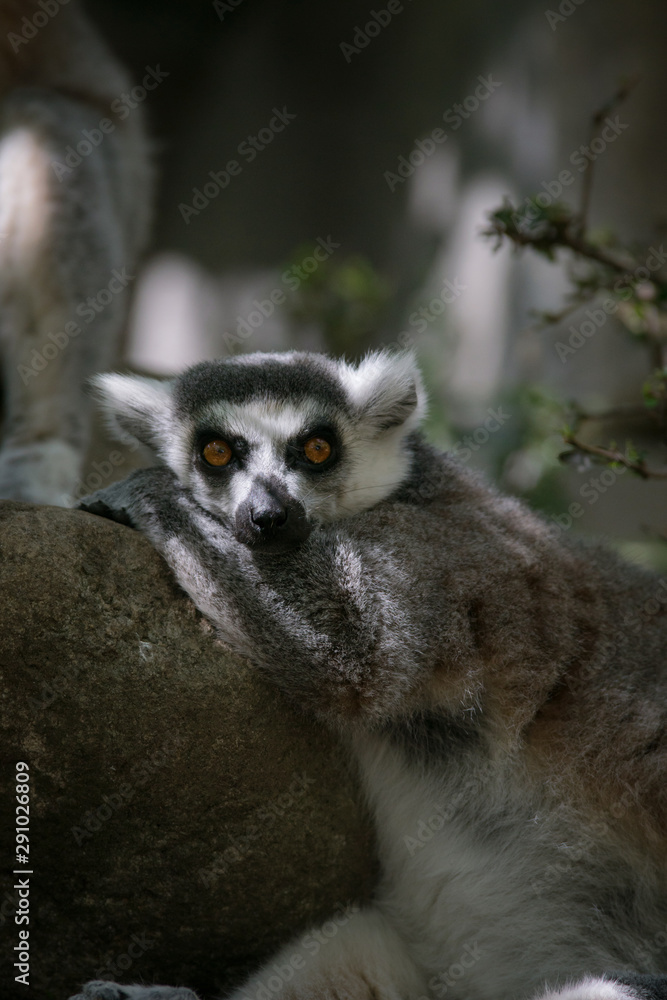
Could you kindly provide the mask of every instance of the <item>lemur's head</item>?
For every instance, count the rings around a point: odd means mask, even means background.
[[[371,507],[394,491],[406,477],[411,459],[405,437],[418,426],[425,406],[421,379],[412,354],[373,352],[356,366],[312,353],[254,354],[195,365],[173,380],[164,381],[116,374],[100,375],[94,381],[116,435],[134,437],[155,451],[206,510],[230,522],[238,540],[267,552],[283,551],[305,540],[315,523],[330,522]]]

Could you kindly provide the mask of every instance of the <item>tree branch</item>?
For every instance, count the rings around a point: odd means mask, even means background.
[[[634,460],[629,458],[622,452],[616,449],[590,445],[581,441],[572,434],[567,433],[563,435],[565,443],[571,445],[576,451],[602,458],[606,461],[621,464],[644,479],[667,479],[667,470],[657,470],[649,468],[643,460]]]

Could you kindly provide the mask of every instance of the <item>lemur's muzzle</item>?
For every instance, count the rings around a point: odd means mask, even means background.
[[[254,484],[248,498],[237,508],[235,527],[235,533],[237,540],[259,551],[270,553],[278,553],[288,551],[306,540],[312,529],[307,519],[303,505],[292,497],[280,483],[268,483],[257,480]]]

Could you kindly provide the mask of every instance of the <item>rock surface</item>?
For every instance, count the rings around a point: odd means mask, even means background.
[[[373,838],[350,773],[332,737],[294,711],[253,673],[252,667],[216,641],[211,628],[179,590],[163,562],[146,541],[132,530],[78,511],[4,502],[0,504],[0,641],[3,817],[0,827],[3,869],[11,870],[15,853],[14,790],[15,762],[27,762],[30,773],[30,989],[14,982],[12,946],[19,941],[10,881],[0,904],[2,996],[64,1000],[90,977],[189,985],[207,996],[221,993],[284,941],[352,900],[369,898],[374,881]]]

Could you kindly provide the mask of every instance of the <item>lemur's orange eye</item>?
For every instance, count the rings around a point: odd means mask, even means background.
[[[332,451],[331,445],[324,438],[318,437],[312,437],[305,442],[304,446],[304,454],[309,461],[315,464],[320,464],[327,460],[330,456]]]
[[[212,466],[219,467],[227,465],[232,457],[232,451],[227,442],[221,439],[215,439],[208,442],[202,450],[202,455],[207,464]]]

